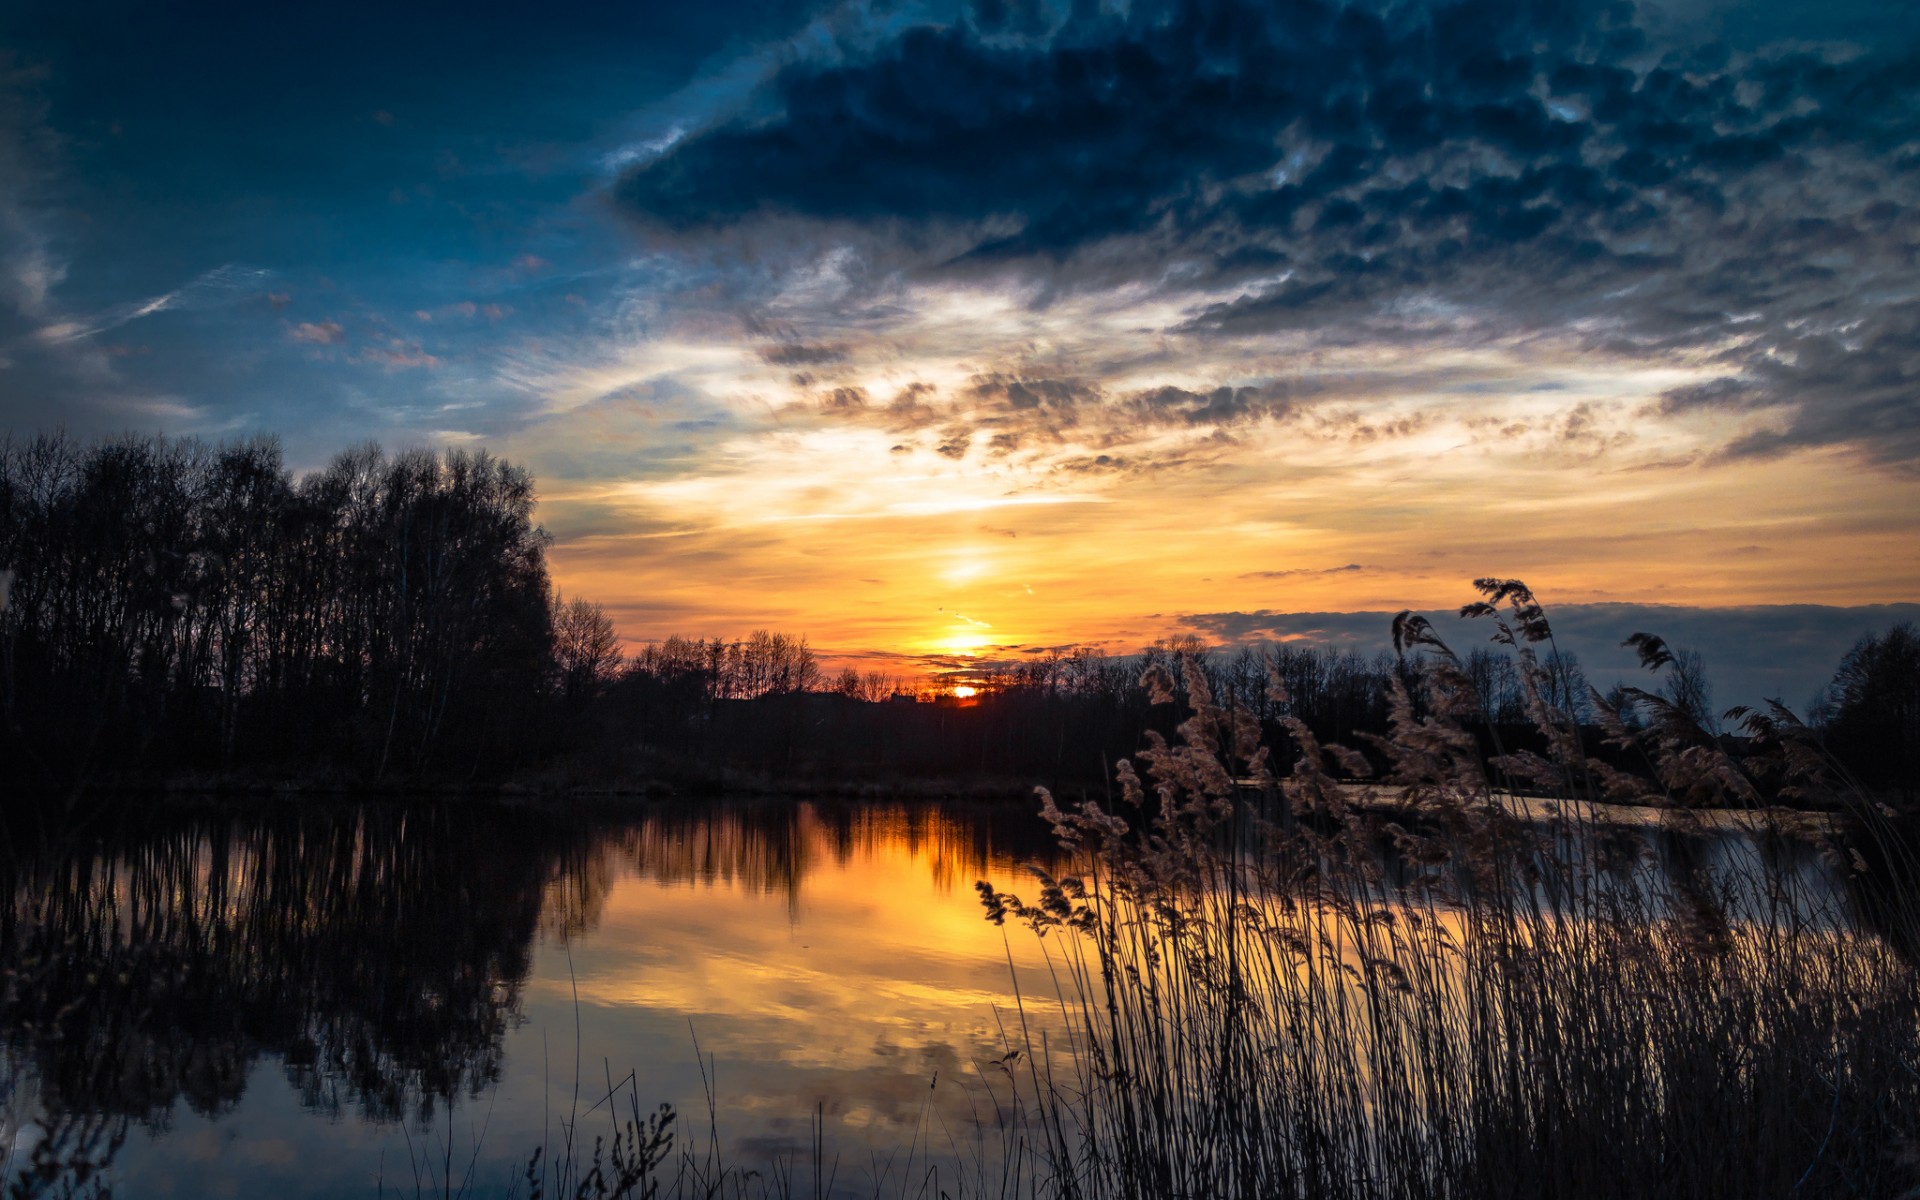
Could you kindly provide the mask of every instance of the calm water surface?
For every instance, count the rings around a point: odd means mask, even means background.
[[[901,1182],[997,1145],[993,1098],[1008,1091],[1003,1055],[1020,1038],[1016,980],[1034,1027],[1059,1027],[1036,999],[1054,992],[1040,944],[1025,930],[988,925],[972,888],[976,879],[1032,895],[1030,867],[1055,865],[1051,839],[1024,802],[973,807],[772,801],[649,807],[619,819],[564,818],[482,804],[265,813],[146,811],[11,833],[4,883],[11,900],[0,919],[0,1094],[0,1147],[21,1160],[36,1143],[92,1144],[119,1196],[362,1197],[386,1191],[511,1195],[534,1146],[558,1144],[563,1121],[578,1111],[587,1138],[608,1128],[603,1097],[630,1074],[643,1106],[671,1102],[704,1141],[711,1117],[727,1159],[746,1168],[807,1155],[817,1112],[841,1194],[872,1194],[876,1176]],[[1738,867],[1759,853],[1746,833],[1721,828],[1663,846],[1654,863]],[[1786,866],[1817,894],[1830,894],[1827,869],[1808,851]]]
[[[747,1166],[806,1151],[817,1111],[845,1191],[865,1192],[875,1169],[901,1174],[909,1144],[937,1137],[936,1155],[966,1154],[993,1119],[982,1077],[1006,1051],[1001,1021],[1016,1022],[1014,980],[1029,988],[1046,970],[1032,937],[985,922],[973,882],[1035,890],[1022,865],[1050,859],[1050,839],[1024,803],[989,807],[844,805],[785,801],[649,808],[630,818],[555,828],[550,818],[477,806],[408,811],[346,808],[291,816],[127,817],[15,845],[4,950],[25,981],[6,1005],[0,1128],[19,1156],[44,1137],[101,1133],[117,1195],[372,1196],[381,1188],[438,1193],[447,1174],[470,1195],[508,1195],[535,1145],[558,1142],[561,1122],[633,1072],[642,1104],[671,1103],[706,1137],[709,1091],[726,1156]],[[605,1106],[580,1122],[588,1136],[607,1129]]]

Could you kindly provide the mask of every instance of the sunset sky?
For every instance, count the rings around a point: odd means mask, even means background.
[[[1364,642],[1382,610],[1458,607],[1478,574],[1523,576],[1586,629],[1589,665],[1635,627],[1665,621],[1746,699],[1775,688],[1798,705],[1854,635],[1920,609],[1920,177],[1920,7],[1875,1],[1593,3],[772,2],[530,5],[8,4],[0,13],[0,429],[280,436],[296,468],[357,442],[486,446],[535,472],[560,588],[604,601],[629,639],[792,630],[838,661],[892,670],[1009,659],[1076,642],[1124,652],[1165,634]]]

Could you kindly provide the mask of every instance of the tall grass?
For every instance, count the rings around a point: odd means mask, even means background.
[[[1644,749],[1648,771],[1631,775],[1591,757],[1533,653],[1551,627],[1524,584],[1487,579],[1482,614],[1517,655],[1532,718],[1549,752],[1482,755],[1470,724],[1479,704],[1457,658],[1419,617],[1395,623],[1399,648],[1424,656],[1419,696],[1396,684],[1392,733],[1374,748],[1389,766],[1377,784],[1355,786],[1368,761],[1291,725],[1298,761],[1276,781],[1251,717],[1213,702],[1204,674],[1189,662],[1181,678],[1190,712],[1174,744],[1160,739],[1119,771],[1120,803],[1045,812],[1087,865],[1079,876],[1047,880],[1034,903],[980,886],[991,919],[1017,918],[1059,939],[1074,1038],[1049,1079],[1034,1079],[1047,1140],[1043,1192],[1064,1197],[1481,1197],[1899,1195],[1913,1186],[1920,1107],[1920,979],[1906,956],[1917,923],[1910,893],[1881,898],[1882,937],[1860,932],[1845,900],[1784,867],[1796,842],[1809,840],[1856,872],[1910,865],[1890,813],[1831,776],[1787,713],[1747,714],[1757,753],[1736,760],[1669,701],[1636,692],[1644,733],[1611,709],[1601,717],[1621,749]],[[1746,808],[1762,855],[1735,868],[1648,862],[1645,843],[1606,836],[1598,806],[1612,799]],[[1783,796],[1844,806],[1855,843],[1833,825],[1754,808],[1763,798]],[[1171,701],[1176,681],[1153,671],[1144,683]],[[1543,822],[1515,815],[1522,796],[1550,814]]]
[[[1738,757],[1691,713],[1655,693],[1627,689],[1627,712],[1590,697],[1610,753],[1592,756],[1565,687],[1535,652],[1553,638],[1545,613],[1522,583],[1483,579],[1484,602],[1468,606],[1514,654],[1539,750],[1506,751],[1463,663],[1418,616],[1395,622],[1396,649],[1419,660],[1394,688],[1392,731],[1367,749],[1319,745],[1304,723],[1289,722],[1291,769],[1278,778],[1251,713],[1215,702],[1196,663],[1150,669],[1143,682],[1161,703],[1183,694],[1187,719],[1117,769],[1118,800],[1064,811],[1043,791],[1042,808],[1078,866],[1028,900],[978,884],[989,919],[1024,923],[1042,938],[1058,986],[1039,1013],[1023,1000],[1007,1056],[985,1073],[999,1145],[950,1180],[876,1179],[872,1194],[1125,1200],[1182,1197],[1775,1197],[1920,1195],[1920,911],[1911,843],[1901,817],[1841,775],[1787,711],[1732,712],[1749,736]],[[691,1172],[681,1167],[661,1195],[798,1194],[798,1173]],[[1664,811],[1651,835],[1619,833],[1622,802]],[[1733,853],[1699,853],[1697,836],[1731,824]],[[1667,662],[1659,638],[1635,635],[1645,663]]]

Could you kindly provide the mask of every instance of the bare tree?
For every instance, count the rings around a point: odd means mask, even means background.
[[[585,699],[597,694],[618,675],[624,659],[615,625],[601,605],[578,597],[566,602],[556,592],[553,602],[553,658],[562,693],[570,700]]]
[[[1712,710],[1712,686],[1707,676],[1702,655],[1694,649],[1677,649],[1672,651],[1672,661],[1667,665],[1666,678],[1661,688],[1662,694],[1698,726],[1709,733],[1718,733],[1718,723]]]

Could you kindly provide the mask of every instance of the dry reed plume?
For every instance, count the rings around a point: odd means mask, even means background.
[[[1213,702],[1204,673],[1188,661],[1178,681],[1156,668],[1143,682],[1165,701],[1183,689],[1189,713],[1174,744],[1159,738],[1118,772],[1120,805],[1062,811],[1043,795],[1046,816],[1086,856],[1080,876],[1047,881],[1033,904],[980,885],[990,918],[1069,932],[1056,957],[1069,981],[1072,1044],[1032,1080],[1042,1142],[1029,1192],[1067,1197],[1391,1197],[1910,1195],[1920,1097],[1920,983],[1911,960],[1916,908],[1899,884],[1914,877],[1892,812],[1833,779],[1812,741],[1784,710],[1743,714],[1756,752],[1737,760],[1668,699],[1632,691],[1644,731],[1600,700],[1600,722],[1618,748],[1646,751],[1647,773],[1627,773],[1585,752],[1581,730],[1534,653],[1552,632],[1536,598],[1518,581],[1480,580],[1484,600],[1462,613],[1487,619],[1518,660],[1530,718],[1547,750],[1483,753],[1470,724],[1481,705],[1459,660],[1421,617],[1395,621],[1396,648],[1421,657],[1414,691],[1396,681],[1392,731],[1372,748],[1386,770],[1369,786],[1370,760],[1288,722],[1298,761],[1276,780],[1249,715]],[[1733,863],[1653,863],[1646,843],[1608,833],[1598,806],[1613,799],[1747,810],[1757,854]],[[1847,900],[1790,869],[1794,846],[1810,838],[1880,901],[1880,935],[1861,931]],[[1841,804],[1850,818],[1842,828],[1755,810],[1764,795]],[[1635,640],[1652,667],[1666,650],[1644,634]],[[1682,831],[1699,819],[1677,808],[1668,820]]]

